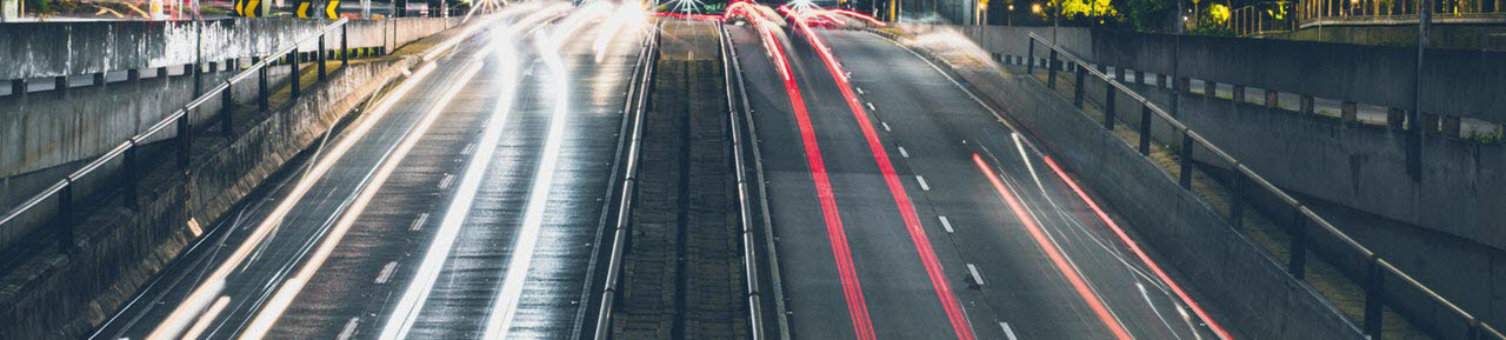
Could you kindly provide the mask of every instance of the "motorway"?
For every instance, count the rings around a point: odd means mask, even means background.
[[[455,47],[418,67],[357,119],[316,147],[309,159],[216,226],[205,226],[206,235],[97,331],[94,338],[422,338],[499,337],[561,338],[576,335],[586,318],[585,300],[604,218],[604,203],[620,133],[627,85],[642,45],[643,20],[602,20],[620,13],[608,5],[569,10],[564,6],[517,6],[490,22],[477,23],[474,36],[457,35]]]
[[[851,94],[845,93],[816,47],[793,24],[772,38],[783,52],[770,51],[752,25],[729,27],[742,64],[769,183],[769,202],[781,259],[784,274],[793,336],[800,338],[1033,338],[1201,339],[1219,337],[1222,330],[1208,325],[1202,309],[1149,260],[1155,257],[1125,242],[1131,239],[1047,158],[999,117],[925,59],[878,35],[852,30],[813,30],[849,74]],[[782,81],[778,59],[787,57],[792,81]]]

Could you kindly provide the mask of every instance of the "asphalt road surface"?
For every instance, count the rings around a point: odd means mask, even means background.
[[[564,338],[576,333],[587,318],[583,304],[603,216],[603,203],[618,140],[626,89],[642,38],[626,27],[612,28],[574,19],[580,11],[566,13],[545,8],[506,15],[502,23],[490,24],[432,63],[415,67],[413,75],[377,101],[377,105],[317,149],[310,160],[218,226],[207,227],[205,241],[185,253],[131,304],[100,328],[99,339],[187,335],[191,338],[269,337],[274,338],[474,338],[485,334],[535,338]],[[598,31],[614,36],[597,44]]]
[[[793,334],[799,339],[863,338],[864,324],[879,338],[1085,339],[1090,338],[1196,339],[1216,336],[1052,167],[1042,155],[938,69],[911,52],[879,36],[857,31],[816,30],[850,74],[850,82],[863,110],[854,114],[815,48],[793,32],[782,41],[807,112],[815,146],[802,137],[802,124],[776,68],[753,28],[729,27],[743,66],[767,172],[773,225],[778,235]],[[823,206],[821,178],[812,168],[823,165],[835,208]],[[888,158],[894,174],[886,179],[879,152]],[[948,298],[960,305],[960,317],[947,312]],[[928,258],[941,268],[939,275],[927,275]],[[842,261],[850,261],[855,277],[842,275]],[[905,209],[913,209],[918,228],[906,222]],[[865,132],[856,115],[866,115],[870,130]],[[840,228],[824,215],[838,211]],[[857,294],[843,288],[846,282],[856,283]],[[845,236],[845,243],[832,238],[837,230]],[[864,313],[853,313],[854,306],[865,306]],[[862,304],[852,304],[853,295],[861,296]]]

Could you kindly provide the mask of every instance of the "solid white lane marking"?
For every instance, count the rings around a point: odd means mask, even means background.
[[[1015,334],[1010,325],[1006,322],[999,322],[1000,325],[1008,340],[1018,340]]]
[[[891,132],[891,130],[887,122],[881,121],[881,124],[883,128],[886,132]]]
[[[454,174],[446,174],[444,178],[443,178],[438,186],[442,190],[448,188],[452,182],[454,178]]]
[[[354,317],[349,320],[345,325],[342,330],[337,337],[337,340],[347,340],[353,337],[359,323],[359,317]]]
[[[915,176],[919,184],[923,191],[929,191],[930,189],[927,182],[925,181],[924,177],[920,175]]]
[[[947,233],[954,233],[954,230],[950,223],[948,218],[945,216],[938,216],[939,219],[944,229]]]
[[[984,280],[974,264],[969,263],[966,265],[968,269],[973,281],[975,285],[981,286],[985,284]]]
[[[422,213],[418,218],[414,220],[410,226],[409,231],[416,231],[420,230],[426,222],[429,217],[429,213]]]
[[[384,284],[389,281],[394,273],[396,268],[398,264],[395,260],[385,265],[374,282],[375,284],[380,285]]]
[[[898,149],[899,153],[905,158],[909,158],[910,157],[907,151],[904,147],[900,146]]]

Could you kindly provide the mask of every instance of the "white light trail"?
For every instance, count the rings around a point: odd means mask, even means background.
[[[447,209],[434,239],[426,251],[415,274],[383,328],[379,339],[392,340],[405,338],[420,314],[436,280],[442,270],[470,210],[481,182],[491,162],[502,133],[506,128],[517,86],[518,63],[513,28],[508,28],[499,33],[498,40],[499,62],[503,64],[502,71],[510,80],[504,82],[490,120],[484,129],[475,152],[470,158],[458,188]]]
[[[303,197],[352,146],[371,130],[375,123],[387,114],[395,103],[403,99],[409,91],[431,73],[436,66],[431,62],[414,73],[379,104],[374,110],[334,146],[328,150],[328,154],[313,165],[286,196],[219,267],[204,278],[202,283],[144,339],[163,340],[175,338],[201,310],[223,290],[227,276],[243,263],[268,235],[272,233]]]
[[[551,91],[556,102],[539,164],[534,177],[522,224],[512,249],[502,285],[493,303],[482,339],[505,339],[508,335],[531,263],[548,203],[548,199],[559,159],[564,130],[568,126],[569,112],[569,77],[558,51],[557,40],[550,39],[542,32],[533,40],[541,58],[554,76]],[[566,36],[577,26],[565,25],[555,33]]]
[[[469,66],[465,68],[461,75],[430,109],[421,120],[391,153],[383,159],[381,165],[350,206],[296,274],[285,281],[269,299],[266,305],[259,311],[238,339],[251,340],[263,338],[325,262],[388,179],[402,161],[438,118],[452,100],[479,71],[483,64],[478,60],[473,60]],[[476,59],[486,55],[488,51],[483,50]]]

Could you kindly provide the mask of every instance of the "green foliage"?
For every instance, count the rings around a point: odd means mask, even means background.
[[[1161,31],[1170,29],[1176,6],[1174,0],[1127,0],[1127,20],[1137,31]]]

